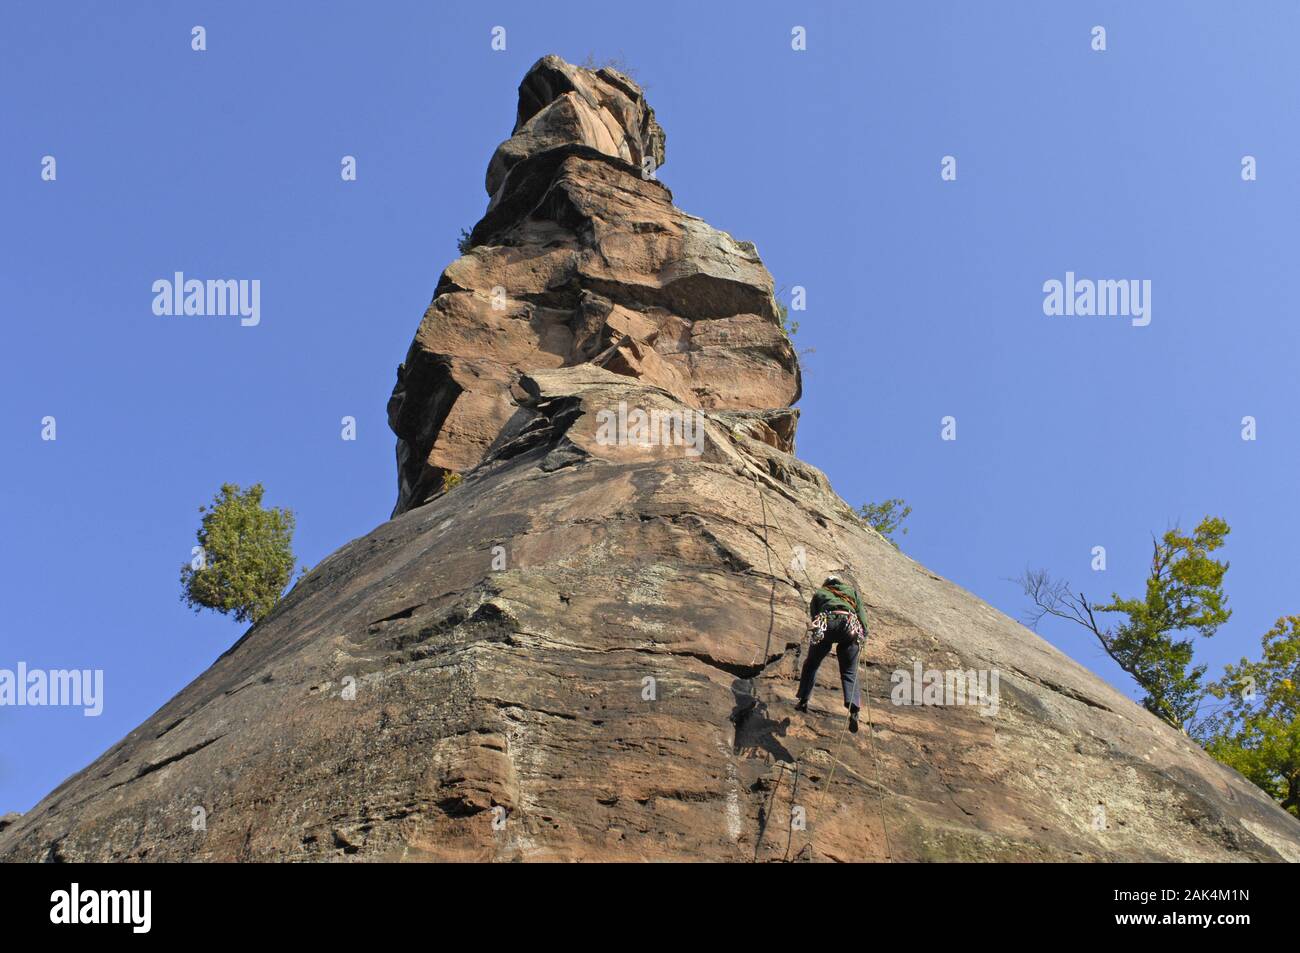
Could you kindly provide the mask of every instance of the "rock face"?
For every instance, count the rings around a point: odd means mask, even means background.
[[[552,56],[540,60],[522,81],[514,134],[496,149],[487,172],[488,210],[471,234],[469,252],[446,268],[402,367],[387,410],[398,441],[399,492],[394,516],[422,503],[442,488],[443,474],[472,470],[501,437],[538,416],[517,397],[522,373],[589,363],[658,387],[692,407],[723,410],[787,409],[800,395],[799,367],[793,349],[780,328],[772,281],[751,243],[740,242],[673,207],[671,192],[652,176],[664,161],[664,134],[636,84],[612,69],[584,70]],[[786,450],[793,450],[793,412],[786,410],[772,428]]]
[[[412,346],[390,405],[403,477],[397,517],[325,559],[260,624],[160,711],[0,834],[3,860],[1103,860],[1300,860],[1300,826],[1250,784],[1017,623],[916,563],[860,523],[821,473],[791,455],[799,370],[774,314],[770,280],[753,249],[674,209],[665,188],[639,175],[643,157],[662,161],[663,136],[635,85],[609,70],[592,73],[547,57],[523,81],[516,133],[494,155],[487,180],[492,202],[467,255],[449,267]],[[807,716],[791,709],[807,597],[826,572],[844,566],[864,585],[872,627],[864,662],[868,726],[848,735],[830,660]],[[921,668],[999,674],[997,704],[892,704],[891,673]],[[460,486],[438,493],[444,471],[464,473]],[[492,308],[492,287],[505,288],[505,309]]]

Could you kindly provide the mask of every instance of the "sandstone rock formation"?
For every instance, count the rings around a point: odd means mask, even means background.
[[[470,471],[501,437],[537,417],[517,397],[517,383],[524,372],[590,363],[662,388],[688,405],[705,409],[759,410],[788,408],[800,396],[799,365],[780,326],[772,283],[754,248],[673,207],[670,191],[652,176],[664,163],[664,135],[638,87],[614,69],[584,70],[550,55],[537,63],[521,83],[515,133],[496,149],[487,172],[488,211],[472,232],[470,251],[446,268],[402,367],[387,411],[398,441],[399,494],[394,516],[441,490],[443,473]],[[793,449],[793,413],[785,410],[773,428],[785,450]]]
[[[391,403],[402,482],[395,518],[323,560],[268,617],[160,711],[0,834],[0,859],[11,860],[959,860],[1300,860],[1300,826],[1245,780],[1017,623],[916,563],[860,523],[821,473],[792,456],[798,365],[777,324],[769,279],[753,249],[674,209],[666,189],[640,175],[642,158],[663,159],[663,136],[634,84],[608,69],[592,73],[547,57],[523,81],[517,127],[489,166],[490,205],[469,253],[446,270],[408,356]],[[792,713],[793,677],[812,584],[837,567],[850,567],[865,586],[873,632],[864,656],[870,726],[849,736],[828,662],[809,716]],[[999,707],[892,705],[891,672],[923,668],[1000,672]],[[666,441],[635,428],[635,411],[668,426]],[[439,493],[445,471],[464,473],[463,484]],[[507,306],[493,310],[491,288],[500,286]]]

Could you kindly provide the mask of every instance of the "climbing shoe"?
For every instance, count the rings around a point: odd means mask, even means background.
[[[859,729],[858,710],[855,708],[850,710],[849,729],[852,733],[857,733]]]
[[[808,713],[808,704],[806,700],[799,699],[795,707],[795,711],[802,713]]]

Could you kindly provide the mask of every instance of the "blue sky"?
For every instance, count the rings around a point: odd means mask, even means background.
[[[371,3],[7,3],[0,14],[0,298],[6,306],[0,364],[0,433],[7,477],[0,485],[0,665],[105,670],[105,713],[92,719],[72,709],[0,708],[0,811],[25,809],[162,705],[240,635],[242,626],[180,605],[178,571],[193,544],[199,506],[225,481],[266,484],[269,501],[297,511],[299,556],[309,565],[388,518],[395,494],[393,439],[383,415],[395,372],[461,229],[482,215],[485,163],[512,126],[518,80],[539,55],[621,57],[634,66],[669,136],[663,179],[682,208],[757,246],[779,285],[808,289],[797,342],[808,354],[799,449],[851,503],[902,495],[915,507],[905,551],[1014,616],[1025,601],[1007,577],[1041,565],[1099,596],[1140,587],[1153,532],[1212,513],[1230,521],[1230,623],[1199,651],[1213,670],[1249,652],[1277,615],[1296,611],[1297,468],[1295,270],[1300,62],[1293,56],[1300,11],[1293,3],[948,3]],[[153,315],[151,283],[173,274],[261,279],[261,324]],[[1042,283],[1065,275],[1152,280],[1152,321],[1044,316]],[[1052,642],[1127,691],[1128,683],[1078,631],[1045,627]],[[1108,572],[1089,571],[1092,546],[1107,546]],[[340,180],[341,156],[357,156],[358,181]],[[1258,181],[1241,181],[1241,156],[1257,157]],[[957,181],[940,181],[942,156],[957,157]],[[957,417],[958,440],[939,440],[943,416]],[[338,438],[343,415],[357,418],[358,440]],[[808,50],[790,50],[793,25],[807,27]],[[1242,416],[1258,418],[1258,440],[1240,439]],[[207,27],[207,51],[190,50],[193,25]],[[494,25],[507,27],[507,51],[490,50]],[[42,156],[57,158],[57,180],[41,181]],[[1089,48],[1096,24],[1107,27],[1107,51]],[[57,418],[57,441],[40,440],[44,416]]]

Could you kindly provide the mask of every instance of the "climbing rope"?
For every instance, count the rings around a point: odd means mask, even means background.
[[[885,840],[886,862],[892,863],[892,845],[885,816],[884,789],[880,774],[880,766],[870,709],[870,689],[865,683],[861,656],[858,662],[859,685],[864,689],[859,692],[863,702],[862,709],[867,724],[870,752],[874,764],[876,785],[879,797],[878,805],[881,828]],[[815,814],[820,818],[822,805],[833,781],[844,739],[848,729],[847,724],[841,728],[832,758],[832,765],[818,798]],[[764,526],[764,544],[767,552],[769,575],[774,579],[772,572],[772,547],[769,540],[769,520],[762,485],[756,473],[750,473],[759,497]],[[792,562],[797,562],[809,586],[815,592],[817,587],[808,572],[806,559],[798,559],[796,550],[773,511],[773,522],[790,551]],[[809,832],[808,846],[811,857],[815,855],[815,830]],[[772,627],[770,623],[767,644],[762,658],[765,664],[770,650]],[[793,810],[793,801],[798,781],[791,793],[790,806]],[[757,684],[755,680],[753,696],[757,704]],[[729,430],[729,434],[735,442],[737,436]],[[802,654],[802,639],[797,659]],[[808,602],[804,607],[806,614],[810,606]],[[796,761],[796,780],[798,776],[798,761]],[[793,588],[799,588],[796,582]]]

